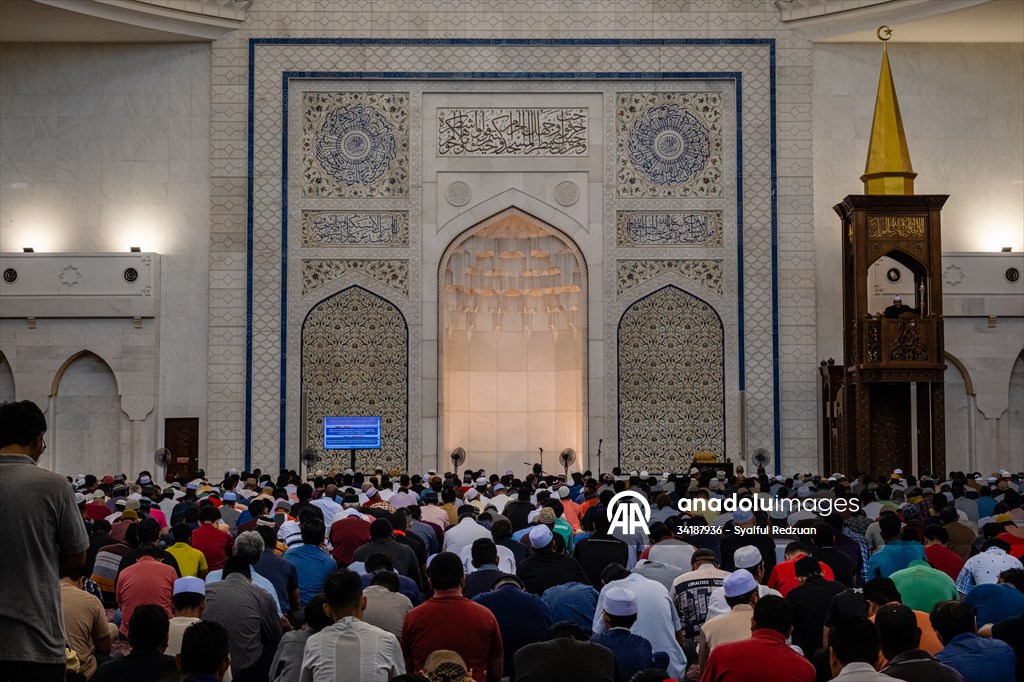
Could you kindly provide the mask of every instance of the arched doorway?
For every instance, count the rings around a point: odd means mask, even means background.
[[[51,419],[51,430],[55,431],[52,443],[54,470],[64,474],[91,473],[101,476],[118,472],[122,461],[129,461],[139,453],[122,453],[122,444],[131,442],[122,427],[126,426],[127,417],[122,410],[116,377],[108,364],[100,357],[88,351],[82,351],[66,361],[55,377],[53,388],[56,410]]]
[[[575,243],[558,229],[517,208],[507,208],[459,235],[446,249],[439,266],[438,316],[439,362],[439,441],[444,469],[452,466],[446,455],[457,446],[467,450],[466,467],[500,472],[522,469],[523,462],[537,462],[543,447],[545,471],[558,472],[557,454],[565,448],[573,448],[580,455],[574,468],[584,468],[584,427],[586,414],[587,274],[584,258]]]

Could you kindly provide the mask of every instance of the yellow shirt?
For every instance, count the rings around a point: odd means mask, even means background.
[[[185,577],[189,576],[198,577],[199,571],[208,571],[208,565],[204,554],[200,551],[195,549],[186,543],[178,542],[166,549],[177,561],[181,576]]]

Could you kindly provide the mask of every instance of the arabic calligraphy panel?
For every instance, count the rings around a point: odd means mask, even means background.
[[[409,97],[407,93],[323,92],[306,92],[303,98],[303,137],[302,144],[304,179],[303,195],[316,197],[405,197],[409,191]]]
[[[583,108],[438,108],[438,155],[443,156],[585,156],[588,150],[588,110]]]
[[[302,215],[302,243],[304,247],[344,245],[381,246],[407,247],[409,241],[409,216],[407,211],[352,212],[303,210]]]
[[[722,97],[717,93],[618,93],[616,99],[617,195],[628,197],[719,197],[723,193],[722,152]]]
[[[622,246],[675,245],[720,247],[723,243],[723,215],[721,211],[653,212],[619,211],[617,215],[617,245]]]

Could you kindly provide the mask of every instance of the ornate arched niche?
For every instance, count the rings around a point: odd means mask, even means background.
[[[633,303],[624,312],[618,323],[618,404],[619,462],[624,470],[679,471],[688,469],[694,453],[704,451],[725,455],[725,391],[724,330],[721,318],[708,303],[674,286],[666,286]]]
[[[381,450],[357,450],[356,468],[371,472],[377,465],[387,470],[394,468],[404,471],[408,465],[409,336],[407,323],[400,310],[389,301],[359,286],[351,286],[321,301],[309,311],[302,325],[302,390],[305,400],[303,441],[305,446],[314,448],[321,457],[316,468],[322,470],[348,468],[350,461],[349,451],[323,450],[323,417],[328,416],[381,416]]]
[[[545,449],[544,468],[550,471],[560,470],[555,458],[563,448],[573,448],[580,454],[575,465],[585,467],[583,430],[586,419],[587,270],[580,249],[565,233],[514,206],[492,216],[457,236],[445,251],[439,265],[438,313],[439,365],[439,443],[442,450],[442,465],[450,466],[446,455],[457,446],[467,451],[466,467],[500,471],[521,469],[524,461],[538,461],[538,448]]]

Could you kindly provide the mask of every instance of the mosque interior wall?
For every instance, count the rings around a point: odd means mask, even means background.
[[[311,10],[304,2],[255,2],[244,28],[213,44],[0,45],[0,252],[125,253],[130,245],[160,255],[160,296],[154,317],[74,318],[73,309],[29,326],[25,317],[0,319],[0,395],[32,399],[46,408],[60,435],[50,465],[75,461],[67,451],[89,427],[82,414],[97,404],[108,441],[88,445],[108,466],[140,470],[163,442],[163,418],[200,417],[200,462],[209,472],[240,465],[295,467],[302,447],[317,445],[311,409],[354,411],[353,395],[381,401],[408,442],[383,454],[388,464],[415,470],[445,466],[459,428],[473,442],[487,468],[517,468],[512,452],[490,451],[486,434],[526,441],[522,459],[534,459],[536,440],[544,442],[547,468],[567,440],[579,451],[578,466],[658,469],[665,457],[644,449],[644,439],[690,438],[740,461],[763,446],[784,471],[818,470],[817,361],[841,357],[838,218],[830,207],[861,187],[880,56],[878,45],[807,43],[780,22],[773,2],[730,2],[718,13],[695,11],[691,6],[651,14],[608,3],[608,11],[538,13],[519,5],[456,12]],[[951,195],[943,214],[946,347],[959,363],[947,370],[947,456],[951,468],[1012,467],[1024,447],[1024,323],[1019,284],[991,277],[1015,266],[1024,247],[1022,45],[889,43],[891,61],[920,193]],[[553,340],[554,369],[533,379],[577,382],[580,395],[555,392],[555,406],[578,405],[579,422],[547,425],[543,401],[499,409],[498,381],[521,387],[533,362],[548,367],[550,351],[533,351],[525,370],[497,355],[497,366],[473,353],[463,327],[445,328],[446,282],[438,281],[447,250],[465,232],[506,211],[518,211],[567,238],[587,270],[579,351]],[[481,149],[447,154],[441,140],[445,120],[534,112],[538,117],[583,112],[585,153]],[[658,106],[692,114],[690,131],[717,131],[706,159],[722,172],[661,183],[650,154],[630,156],[631,131]],[[665,388],[666,377],[703,386],[701,420],[655,430],[624,429],[623,415],[642,414],[655,406],[635,399],[623,379],[638,378],[640,395],[692,399]],[[351,148],[330,158],[316,155],[327,122],[344,127],[355,109],[392,131],[382,162],[362,162],[358,146],[387,135],[350,138]],[[494,334],[492,317],[473,337],[483,347],[547,345],[549,330]],[[674,355],[664,349],[696,338],[678,333],[687,323],[720,341]],[[522,37],[581,40],[496,47],[456,39]],[[446,38],[424,45],[320,41],[324,38]],[[593,44],[592,39],[685,39],[667,44]],[[514,79],[459,77],[469,72],[519,74]],[[384,68],[432,77],[373,77]],[[308,389],[350,379],[350,391]],[[381,363],[387,372],[369,372],[359,358]],[[472,409],[489,401],[493,382],[494,411]],[[373,333],[353,321],[374,318]]]

